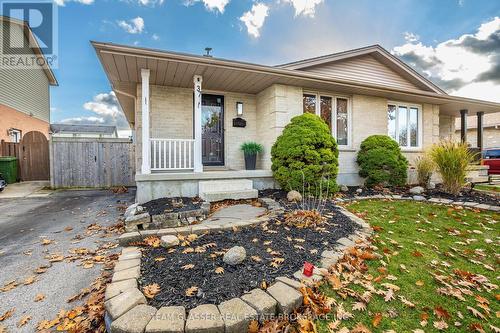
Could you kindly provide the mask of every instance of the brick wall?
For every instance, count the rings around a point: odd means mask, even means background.
[[[11,128],[21,130],[22,134],[23,135],[30,131],[38,131],[44,134],[48,139],[49,127],[49,123],[47,122],[18,111],[10,107],[0,104],[0,113],[1,117],[0,126],[0,141],[4,140],[7,142],[11,142],[11,138],[8,134],[8,130]]]

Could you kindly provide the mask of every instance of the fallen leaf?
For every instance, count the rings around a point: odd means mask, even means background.
[[[224,274],[224,268],[222,267],[218,267],[215,269],[215,273],[218,274]]]
[[[155,260],[154,261],[160,262],[165,260],[167,258],[163,257],[157,257],[153,259]]]
[[[193,264],[189,264],[182,266],[181,269],[186,270],[188,270],[193,268],[196,266]]]
[[[15,310],[15,308],[11,308],[2,315],[0,317],[0,322],[5,320],[11,317],[13,314]]]
[[[21,318],[17,324],[17,327],[21,327],[25,325],[31,320],[31,316],[25,316]]]
[[[380,313],[376,313],[373,318],[372,321],[372,325],[377,328],[380,323],[382,319],[382,314]]]
[[[436,329],[440,330],[444,330],[448,328],[448,324],[445,321],[441,320],[442,321],[437,321],[433,323],[433,325]]]
[[[483,320],[487,318],[481,313],[481,312],[474,308],[470,306],[467,306],[467,309],[477,318],[483,319]]]
[[[42,301],[44,300],[46,296],[44,294],[40,293],[36,295],[34,301],[37,302]]]
[[[198,290],[198,287],[197,286],[193,286],[191,287],[187,289],[186,288],[185,294],[186,296],[191,297],[195,296]]]
[[[155,283],[146,286],[143,288],[143,292],[146,297],[151,299],[155,297],[160,291],[161,290],[159,285]]]

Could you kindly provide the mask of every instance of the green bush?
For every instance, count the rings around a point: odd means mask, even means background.
[[[262,145],[255,142],[250,141],[248,142],[244,142],[240,147],[240,148],[244,153],[249,154],[255,154],[260,153],[263,151],[263,147]]]
[[[430,151],[430,155],[438,170],[441,175],[443,188],[447,192],[457,195],[466,182],[467,170],[469,164],[474,161],[476,154],[470,151],[465,143],[457,142],[450,140],[444,140],[433,146]]]
[[[417,177],[419,184],[426,186],[428,185],[432,176],[433,170],[434,172],[435,166],[433,161],[427,152],[425,154],[416,158],[415,163],[417,173]]]
[[[408,161],[401,153],[398,143],[386,135],[372,135],[365,139],[361,144],[360,150],[357,157],[357,162],[360,168],[359,175],[365,178],[365,186],[372,187],[377,185],[388,186],[401,186],[406,184],[407,178]]]
[[[336,182],[336,178],[338,171],[338,151],[336,141],[332,136],[329,128],[326,123],[317,116],[312,114],[304,114],[293,118],[291,122],[287,125],[273,146],[271,151],[272,163],[272,169],[274,177],[281,187],[286,190],[304,190],[314,194],[327,191],[332,192],[337,190]]]

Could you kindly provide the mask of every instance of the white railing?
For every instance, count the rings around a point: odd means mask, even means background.
[[[161,139],[156,138],[150,139],[151,147],[151,170],[187,170],[194,169],[194,139]]]

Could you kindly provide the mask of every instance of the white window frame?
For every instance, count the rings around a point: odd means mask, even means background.
[[[320,91],[309,91],[305,90],[302,95],[302,99],[306,95],[314,95],[316,99],[315,112],[317,116],[321,117],[321,110],[320,97],[327,97],[332,99],[332,112],[331,116],[332,122],[331,134],[337,141],[337,98],[346,99],[347,101],[347,126],[348,124],[347,133],[347,145],[341,145],[337,143],[339,149],[350,149],[352,145],[352,99],[350,96],[338,94],[334,94],[327,92],[324,93]]]
[[[12,142],[16,143],[20,143],[20,142],[22,138],[22,132],[21,130],[12,128],[12,129],[9,130],[9,135],[11,138]]]
[[[407,126],[407,146],[400,146],[403,151],[417,151],[422,149],[423,135],[423,111],[422,105],[404,102],[392,101],[388,101],[387,106],[386,114],[387,124],[387,134],[389,135],[388,117],[389,105],[392,105],[396,107],[395,130],[395,141],[399,143],[399,107],[405,107],[408,111],[411,108],[417,108],[417,126],[418,124],[417,133],[417,146],[410,146],[410,136],[409,129]]]

